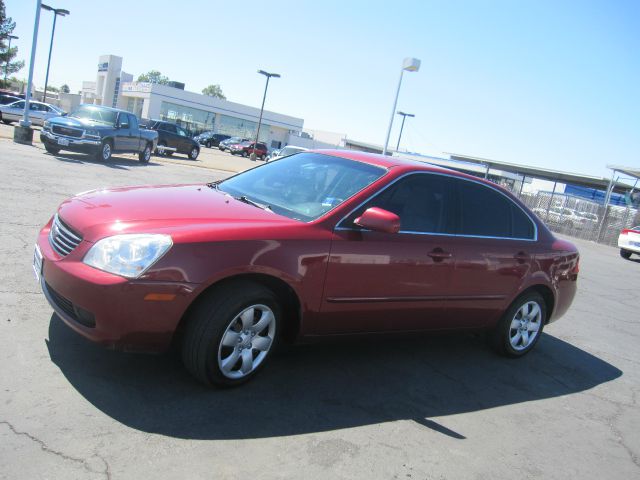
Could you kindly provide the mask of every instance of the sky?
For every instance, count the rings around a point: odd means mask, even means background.
[[[220,84],[228,100],[260,107],[265,78],[257,73],[258,68],[283,75],[270,83],[265,109],[304,119],[305,128],[344,133],[350,138],[380,145],[384,144],[403,58],[414,57],[422,60],[419,72],[405,73],[397,109],[417,115],[406,121],[400,148],[427,154],[454,153],[599,176],[609,176],[608,163],[640,167],[640,1],[632,0],[509,0],[336,1],[326,0],[216,2],[204,0],[165,1],[149,0],[125,1],[45,0],[51,7],[70,9],[71,15],[57,20],[49,83],[58,87],[65,83],[76,93],[84,80],[95,80],[99,54],[123,56],[123,70],[135,76],[155,68],[173,80],[184,82],[187,90],[199,92],[208,84]],[[35,15],[36,0],[5,0],[7,13],[16,23],[18,58],[26,60],[26,67],[16,76],[27,78]],[[52,23],[52,13],[42,10],[33,81],[43,87]],[[401,119],[396,115],[389,145],[396,147]]]

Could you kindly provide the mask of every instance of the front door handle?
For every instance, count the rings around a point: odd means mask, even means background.
[[[515,260],[519,263],[524,263],[530,259],[530,256],[524,252],[521,251],[514,255]]]
[[[445,252],[442,248],[435,248],[435,249],[428,253],[427,255],[432,258],[435,262],[439,262],[445,259],[453,257],[451,256],[453,255],[449,252]]]

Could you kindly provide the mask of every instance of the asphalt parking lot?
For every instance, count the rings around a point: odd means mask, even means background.
[[[131,155],[117,155],[105,165],[75,154],[48,155],[40,148],[19,145],[0,137],[0,165],[3,183],[0,192],[0,281],[0,478],[94,479],[190,478],[497,479],[529,478],[640,479],[640,373],[639,256],[625,262],[614,248],[576,240],[582,256],[578,296],[569,314],[549,327],[533,353],[517,361],[495,357],[478,335],[461,335],[341,342],[292,347],[276,355],[266,370],[248,385],[232,390],[210,390],[196,384],[173,355],[151,356],[110,352],[88,343],[63,325],[53,314],[34,279],[31,264],[36,233],[65,198],[78,192],[104,186],[212,181],[230,175],[211,164],[178,164],[155,160],[143,166]]]

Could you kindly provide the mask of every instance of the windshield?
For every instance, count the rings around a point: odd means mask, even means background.
[[[89,120],[108,125],[115,126],[116,122],[117,112],[99,107],[87,105],[81,105],[67,116],[84,120]]]
[[[383,168],[347,159],[314,153],[302,153],[241,173],[219,184],[219,189],[237,198],[244,197],[270,208],[275,213],[302,221],[312,221],[341,204],[356,193],[372,183],[387,172]]]
[[[304,149],[293,147],[283,147],[285,148],[281,149],[278,155],[282,157],[284,157],[300,152],[305,151]]]

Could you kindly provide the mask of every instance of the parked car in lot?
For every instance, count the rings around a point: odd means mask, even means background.
[[[52,105],[40,102],[30,101],[29,104],[29,117],[33,125],[42,126],[45,120],[50,118],[64,115],[66,113],[61,109]],[[0,106],[0,121],[7,124],[21,120],[23,116],[25,105],[25,100],[19,100],[12,103]]]
[[[16,102],[21,100],[20,98],[9,94],[3,94],[5,93],[1,94],[0,95],[0,105],[5,105]]]
[[[309,150],[303,147],[291,146],[286,146],[281,149],[276,150],[266,157],[266,161],[272,161],[287,157],[296,153],[304,152]]]
[[[640,255],[640,226],[636,226],[630,229],[623,229],[620,233],[618,239],[618,246],[620,249],[620,254],[624,259],[629,259],[633,253]]]
[[[46,120],[40,134],[40,138],[47,152],[55,154],[63,150],[89,154],[102,161],[108,161],[113,153],[137,153],[142,163],[148,163],[157,141],[157,133],[139,128],[137,117],[129,112],[108,107],[93,105],[80,105],[66,117],[56,117]]]
[[[491,345],[502,354],[517,358],[531,351],[540,339],[544,327],[567,312],[576,292],[580,255],[573,244],[556,238],[516,197],[495,184],[464,174],[418,162],[346,150],[305,152],[240,173],[223,181],[198,185],[147,186],[96,190],[65,200],[38,235],[33,264],[45,296],[58,316],[73,330],[93,341],[118,349],[160,351],[178,345],[187,369],[203,383],[232,385],[244,382],[261,369],[279,341],[356,334],[486,329]]]
[[[247,157],[255,152],[256,157],[262,160],[266,158],[268,151],[266,144],[259,142],[258,143],[254,142],[246,141],[241,143],[229,145],[229,149],[232,154],[237,155],[242,155],[243,157]]]
[[[231,137],[231,138],[221,141],[218,146],[221,151],[229,150],[231,145],[238,144],[244,142],[249,141],[248,139],[239,137]]]
[[[202,145],[205,145],[207,148],[218,147],[221,141],[228,140],[226,139],[232,138],[228,135],[223,134],[219,134],[212,132],[205,132],[201,134],[195,139]]]
[[[159,120],[151,120],[145,124],[144,128],[158,132],[158,142],[155,154],[170,156],[174,153],[186,154],[190,160],[196,160],[200,151],[200,144],[195,140],[189,137],[188,133],[182,127],[170,122]]]
[[[547,215],[547,208],[534,208],[533,212],[549,224],[562,226],[568,229],[582,229],[590,220],[580,215],[574,209],[563,207],[556,206],[549,208]]]

